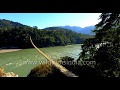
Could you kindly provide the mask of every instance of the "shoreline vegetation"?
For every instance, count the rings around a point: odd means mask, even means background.
[[[18,77],[18,75],[12,72],[8,72],[6,73],[3,68],[0,68],[0,77]]]

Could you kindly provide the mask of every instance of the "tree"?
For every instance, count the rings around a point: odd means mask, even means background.
[[[120,14],[116,13],[102,13],[100,16],[101,21],[97,24],[96,25],[96,29],[93,31],[96,33],[94,38],[85,40],[84,45],[83,43],[82,50],[83,50],[80,55],[79,59],[81,58],[83,60],[95,60],[96,62],[96,63],[95,67],[98,72],[99,75],[102,76],[109,77],[113,77],[120,76],[120,62],[119,64],[120,58]],[[119,71],[119,75],[118,73]]]
[[[38,27],[36,26],[34,26],[32,27],[38,29]]]

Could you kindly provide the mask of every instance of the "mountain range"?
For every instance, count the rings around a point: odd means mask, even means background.
[[[67,29],[69,29],[78,33],[85,34],[93,35],[95,34],[91,31],[95,29],[95,26],[88,26],[83,28],[78,26],[72,26],[66,25],[68,26],[59,26],[59,27]]]
[[[78,26],[72,26],[66,25],[68,26],[56,26],[54,27],[59,27],[64,29],[68,29],[78,33],[85,34],[94,35],[94,33],[92,33],[92,30],[94,30],[95,26],[88,26],[83,28]],[[11,21],[9,20],[4,19],[0,19],[0,27],[4,27],[2,28],[7,27],[11,28],[15,26],[16,27],[20,27],[27,26],[29,25],[24,25],[20,23]],[[50,29],[52,29],[52,27],[47,27]]]

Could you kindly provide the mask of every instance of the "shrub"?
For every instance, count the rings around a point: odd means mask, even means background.
[[[29,73],[27,77],[67,77],[64,75],[57,69],[52,65],[50,64],[42,64],[40,65],[39,65],[33,68],[30,73]]]
[[[87,65],[71,64],[64,64],[63,66],[72,72],[80,77],[97,77],[97,73],[96,69]],[[65,60],[66,62],[71,61],[72,64],[72,62],[76,62],[78,61],[74,61],[74,58],[66,56],[65,57],[61,57],[61,59],[64,63]]]
[[[55,77],[53,78],[58,77],[67,77],[65,75],[60,72],[60,71],[50,64],[43,64],[39,65],[33,68],[27,77]],[[66,64],[68,65],[64,64],[65,65],[60,64],[72,72],[80,77],[97,77],[97,73],[95,68],[85,65],[75,65],[77,64],[73,65]],[[62,61],[66,61],[67,62],[68,61],[75,62],[73,58],[66,56],[65,57],[61,57],[60,61],[61,60]]]

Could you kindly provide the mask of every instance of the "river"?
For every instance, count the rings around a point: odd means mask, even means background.
[[[0,67],[4,68],[5,70],[5,72],[13,72],[17,74],[21,77],[26,77],[30,71],[31,69],[40,64],[40,62],[43,62],[41,61],[45,62],[46,60],[42,55],[38,53],[38,51],[33,48],[29,49],[25,49],[18,51],[14,52],[0,53]],[[62,46],[50,47],[44,48],[40,48],[44,53],[48,55],[53,59],[55,60],[60,59],[60,57],[68,56],[74,58],[76,60],[78,58],[81,51],[81,44],[74,44],[72,45]]]

